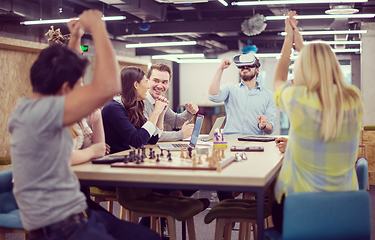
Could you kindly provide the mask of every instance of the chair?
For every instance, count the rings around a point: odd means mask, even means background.
[[[368,185],[367,186],[368,180],[368,163],[366,159],[362,158],[361,158],[357,160],[356,169],[357,176],[358,180],[359,189],[362,190],[366,190]]]
[[[28,236],[23,228],[21,221],[20,216],[19,210],[17,205],[12,191],[13,187],[12,180],[12,169],[0,172],[0,240],[5,240],[5,233],[24,233],[24,240],[28,239]]]
[[[284,207],[283,226],[283,230],[282,234],[273,228],[266,229],[265,232],[266,239],[275,240],[298,240],[302,239],[307,240],[330,240],[334,239],[347,240],[370,240],[371,231],[370,216],[370,197],[368,191],[348,191],[344,192],[300,192],[291,194],[285,198]]]
[[[213,207],[207,214],[204,220],[206,224],[210,223],[215,219],[217,219],[216,223],[215,234],[215,240],[220,240],[224,237],[225,240],[230,239],[232,226],[232,222],[240,222],[240,228],[239,239],[250,239],[250,224],[253,225],[254,233],[254,239],[256,239],[256,223],[257,203],[256,199],[227,199],[220,202]],[[276,181],[273,181],[267,189],[266,193],[269,197],[265,200],[264,205],[264,217],[265,219],[271,216],[272,210],[272,201],[274,198],[274,191],[273,191]]]
[[[202,202],[194,198],[179,196],[174,196],[152,192],[152,190],[147,188],[117,188],[117,195],[118,201],[123,207],[131,212],[131,222],[138,223],[139,217],[151,217],[151,225],[150,228],[156,230],[155,221],[152,221],[153,217],[163,217],[167,219],[168,231],[170,240],[176,240],[176,229],[175,220],[182,221],[186,221],[188,230],[189,240],[196,240],[193,216],[194,216],[204,210],[204,206]]]

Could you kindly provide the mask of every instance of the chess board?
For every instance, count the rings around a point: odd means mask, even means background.
[[[130,162],[126,163],[122,162],[112,163],[110,167],[125,168],[144,168],[165,169],[169,169],[192,170],[211,170],[220,171],[232,163],[235,159],[234,155],[222,158],[220,162],[220,168],[217,164],[213,166],[212,164],[210,165],[208,161],[206,161],[207,156],[205,154],[201,155],[201,164],[198,164],[199,160],[199,154],[196,158],[196,163],[194,164],[193,158],[186,158],[186,154],[182,159],[179,151],[170,151],[172,160],[169,161],[165,150],[165,155],[159,158],[159,162],[156,161],[156,158],[150,159],[149,156],[143,159],[143,162],[138,163],[134,162]],[[212,157],[211,155],[208,157]]]

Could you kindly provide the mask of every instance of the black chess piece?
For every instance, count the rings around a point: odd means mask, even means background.
[[[152,159],[153,153],[153,151],[151,147],[149,153],[149,158]]]
[[[145,158],[147,158],[146,153],[146,148],[142,146],[142,156],[143,160]]]
[[[192,148],[190,147],[188,147],[189,157],[192,158]]]
[[[160,154],[155,155],[157,156],[156,161],[156,162],[160,162],[159,155]]]
[[[168,154],[168,161],[172,161],[172,159],[171,154]]]
[[[163,149],[161,149],[161,151],[160,156],[163,157],[165,155],[163,153]]]
[[[171,155],[170,150],[166,150],[168,151],[167,157],[170,157]]]
[[[126,155],[124,158],[124,162],[126,165],[129,161],[129,155]]]

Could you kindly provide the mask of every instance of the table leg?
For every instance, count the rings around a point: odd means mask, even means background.
[[[181,222],[182,226],[182,240],[186,240],[186,222],[184,221]]]
[[[264,240],[264,189],[261,189],[257,191],[257,240]]]

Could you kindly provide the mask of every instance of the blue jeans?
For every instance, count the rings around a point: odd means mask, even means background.
[[[120,220],[108,212],[104,211],[90,209],[87,210],[88,218],[84,218],[77,222],[73,222],[70,224],[52,232],[46,236],[34,240],[86,240],[84,239],[91,240],[160,240],[160,236],[156,232],[138,224],[133,223]]]

